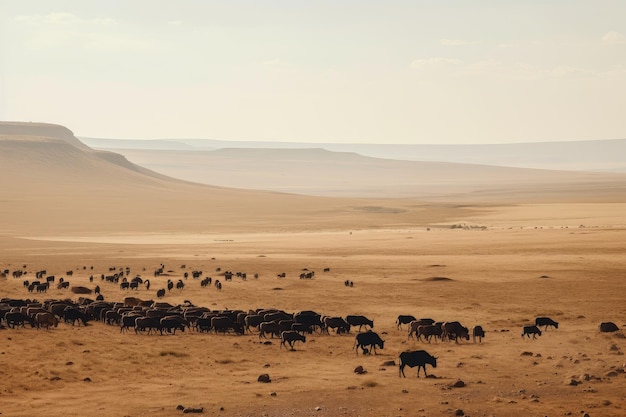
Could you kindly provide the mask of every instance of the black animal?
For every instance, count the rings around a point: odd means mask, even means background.
[[[482,343],[482,338],[485,337],[485,333],[482,327],[483,326],[478,325],[473,327],[472,332],[473,341],[474,343],[476,342],[476,338],[478,338],[480,343]]]
[[[537,335],[541,336],[541,331],[536,325],[532,325],[530,326],[524,326],[523,328],[522,339],[525,335],[526,336],[530,339],[530,335],[532,334],[532,338],[535,339]]]
[[[544,331],[546,331],[548,326],[552,326],[558,329],[558,322],[556,322],[550,318],[548,317],[537,317],[535,320],[535,324],[537,327],[544,326]]]
[[[373,328],[375,323],[364,316],[360,315],[350,315],[346,316],[346,318],[347,323],[351,326],[359,326],[359,330],[360,332],[363,326]]]
[[[450,340],[454,339],[456,344],[460,338],[465,338],[463,339],[469,340],[469,332],[468,328],[463,326],[458,322],[447,322],[443,323],[442,328],[443,332],[442,335],[442,340],[446,339]]]
[[[78,320],[79,324],[82,322],[85,327],[88,320],[87,316],[84,312],[77,308],[73,307],[66,307],[63,313],[63,318],[66,323],[71,323],[73,327]]]
[[[401,325],[404,324],[408,324],[417,319],[414,316],[410,315],[399,315],[396,322],[398,330],[399,329],[401,329]]]
[[[184,333],[185,329],[184,319],[180,320],[178,317],[173,317],[167,316],[160,319],[160,332],[162,336],[164,329],[169,333],[175,334],[177,329],[179,329]]]
[[[326,333],[328,333],[330,328],[336,329],[337,334],[344,333],[342,332],[349,333],[350,331],[350,326],[343,318],[339,317],[325,317],[323,321]]]
[[[165,289],[161,288],[163,289],[159,289],[156,294],[157,296],[157,298],[161,298],[164,297],[166,292]]]
[[[19,326],[25,327],[25,323],[28,322],[31,324],[31,327],[35,327],[34,319],[25,314],[18,312],[7,312],[4,317],[8,327],[11,328],[15,328]]]
[[[428,376],[426,370],[426,365],[429,364],[435,369],[437,365],[437,358],[431,355],[427,352],[423,350],[419,350],[417,351],[406,351],[402,352],[399,356],[399,376],[405,377],[404,370],[405,366],[408,366],[412,368],[416,366],[418,367],[417,373],[417,377],[419,377],[419,369],[423,367],[425,376]]]
[[[295,350],[293,346],[296,341],[301,341],[304,343],[306,342],[306,338],[305,336],[300,334],[296,331],[290,330],[286,330],[288,331],[283,331],[281,334],[281,341],[280,348],[287,343],[288,343],[291,349],[291,350]]]
[[[427,342],[430,343],[431,337],[435,337],[436,342],[437,338],[441,339],[442,335],[442,327],[432,324],[429,325],[424,325],[418,326],[416,333],[418,339],[421,341],[421,337],[424,336]]]
[[[370,353],[373,349],[375,354],[377,354],[376,349],[377,345],[380,349],[384,349],[384,342],[377,333],[370,331],[364,333],[360,333],[356,335],[354,348],[356,349],[356,353],[358,356],[358,350],[360,346],[364,353]],[[370,347],[369,349],[366,349],[366,345]]]

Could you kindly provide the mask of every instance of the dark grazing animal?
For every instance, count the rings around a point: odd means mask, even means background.
[[[300,341],[304,343],[306,342],[306,336],[302,335],[296,331],[290,330],[281,332],[281,341],[280,348],[287,343],[290,345],[291,350],[295,350],[293,346],[296,341]]]
[[[525,335],[526,336],[530,339],[530,335],[532,334],[532,338],[536,340],[536,335],[542,336],[541,335],[541,330],[535,325],[530,325],[528,326],[524,326],[523,328],[522,339]]]
[[[544,326],[544,331],[546,331],[548,326],[552,326],[558,329],[558,322],[556,322],[550,318],[548,317],[537,317],[535,320],[535,324],[537,327]]]
[[[399,329],[401,329],[401,325],[404,324],[408,324],[417,319],[414,316],[410,315],[399,315],[396,322],[398,330]]]
[[[166,292],[165,289],[162,288],[158,290],[156,294],[157,296],[157,298],[161,298],[164,297]]]
[[[336,333],[339,334],[343,332],[350,333],[350,325],[341,317],[325,317],[323,321],[326,333],[328,333],[330,328],[336,329]]]
[[[417,337],[421,342],[421,337],[424,336],[427,342],[430,343],[430,339],[434,336],[436,342],[437,338],[441,339],[442,335],[442,327],[432,324],[428,324],[430,325],[425,325],[419,326],[416,332]]]
[[[364,353],[370,353],[373,349],[375,354],[377,354],[376,349],[377,345],[380,349],[384,349],[384,342],[377,333],[370,331],[364,333],[360,333],[356,335],[354,348],[356,349],[356,353],[358,356],[358,350],[360,346]],[[365,346],[370,346],[369,351]]]
[[[423,350],[418,350],[416,351],[406,351],[402,352],[399,356],[399,376],[405,377],[404,370],[405,366],[408,366],[412,368],[416,366],[418,367],[417,373],[417,377],[419,377],[419,369],[423,367],[425,376],[428,376],[426,370],[426,364],[430,364],[435,369],[437,365],[437,358],[431,355],[427,352]]]
[[[346,317],[346,322],[351,326],[359,326],[359,330],[360,332],[363,326],[373,328],[375,323],[364,316],[360,315],[349,315],[347,316]]]
[[[71,323],[73,327],[78,320],[79,325],[82,322],[85,327],[88,320],[87,316],[84,312],[77,308],[67,306],[63,313],[63,318],[66,323],[72,322]]]
[[[459,338],[463,338],[469,341],[469,332],[468,328],[463,326],[458,322],[445,322],[442,326],[443,333],[442,334],[442,340],[448,338],[446,339],[450,340],[454,339],[457,344],[459,339]]]
[[[31,325],[31,327],[36,327],[33,319],[27,315],[19,312],[7,312],[4,317],[8,327],[11,328],[15,328],[19,326],[25,327],[25,322],[29,322]]]
[[[420,320],[415,320],[410,322],[408,326],[408,338],[410,338],[415,334],[417,338],[417,339],[421,339],[419,334],[418,329],[421,326],[431,325],[435,322],[434,321],[433,319],[418,319]]]
[[[35,315],[35,321],[37,328],[43,327],[48,329],[52,326],[57,327],[59,322],[58,318],[50,312],[40,312]]]
[[[473,327],[472,332],[473,341],[474,343],[476,342],[476,338],[478,338],[480,343],[482,343],[482,338],[485,337],[485,333],[482,327],[483,326],[478,325]]]

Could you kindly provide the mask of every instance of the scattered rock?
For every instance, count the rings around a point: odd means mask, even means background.
[[[383,362],[381,366],[396,366],[395,360],[389,360],[384,362]]]
[[[617,344],[612,344],[609,349],[611,351],[618,351],[620,350],[619,346],[615,345]]]
[[[277,393],[273,391],[271,393],[270,391],[270,396],[274,396],[273,397],[277,396]]]
[[[315,411],[321,411],[322,409],[322,407],[318,406],[316,408],[315,406]]]
[[[407,394],[409,393],[409,391],[405,389],[404,390],[403,388],[402,393]]]
[[[68,363],[67,361],[65,365],[67,366],[70,366],[74,364],[72,361],[68,361]]]
[[[257,381],[263,383],[270,383],[271,381],[269,374],[262,374],[258,377]]]
[[[576,386],[580,384],[581,382],[575,379],[571,378],[565,381],[565,385]]]
[[[82,380],[85,382],[92,382],[91,378],[87,377]]]
[[[263,366],[266,368],[270,367],[271,365],[268,363],[267,363]]]
[[[533,353],[528,351],[525,351],[521,353],[521,356],[533,356]]]
[[[52,377],[51,376],[50,381],[58,381],[62,379],[62,378],[58,376],[53,376],[55,377]]]
[[[176,409],[181,411],[185,409],[186,408],[182,405],[178,405],[176,408]]]
[[[455,416],[464,416],[465,414],[463,410],[461,409],[456,409],[455,412]]]
[[[619,330],[619,329],[615,323],[611,322],[602,322],[599,326],[600,333],[601,332],[615,332]]]
[[[364,374],[368,372],[363,368],[364,367],[359,365],[354,369],[354,373],[359,374]]]
[[[266,341],[262,343],[265,345],[271,345],[274,343],[270,341]]]
[[[608,372],[604,375],[607,377],[617,377],[618,375],[618,373],[616,371],[612,370]]]
[[[190,413],[203,413],[204,411],[203,407],[199,407],[201,408],[185,408],[183,411],[183,413],[187,414]]]
[[[459,388],[464,387],[467,385],[461,380],[457,380],[457,381],[449,386],[452,388]]]

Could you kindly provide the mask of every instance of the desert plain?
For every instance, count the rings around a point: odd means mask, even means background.
[[[355,353],[355,327],[348,334],[310,334],[292,351],[281,347],[279,338],[260,339],[256,331],[242,335],[187,332],[159,335],[137,334],[94,320],[86,326],[63,323],[54,329],[8,328],[0,329],[0,413],[4,416],[182,416],[178,406],[200,409],[208,416],[592,416],[622,416],[626,414],[626,339],[623,332],[601,333],[597,326],[607,320],[626,327],[626,179],[617,175],[594,179],[598,187],[538,186],[532,194],[497,191],[454,199],[320,197],[214,187],[176,180],[141,169],[114,154],[92,151],[60,127],[9,124],[1,138],[0,217],[0,270],[25,270],[26,276],[0,278],[0,299],[79,299],[79,295],[53,285],[45,294],[29,293],[22,283],[41,270],[71,282],[71,286],[100,287],[105,301],[122,302],[129,296],[156,301],[156,289],[164,287],[167,279],[184,281],[186,287],[169,291],[161,301],[175,305],[189,303],[214,310],[272,308],[293,312],[312,309],[326,316],[366,315],[386,344],[374,354]],[[483,341],[421,341],[407,338],[406,324],[399,330],[395,321],[401,313],[483,327],[487,333]],[[427,366],[428,378],[407,367],[405,379],[398,374],[398,356],[402,351],[422,349],[437,357],[437,368]],[[150,279],[152,287],[129,291],[99,279],[112,268],[129,268],[131,275]],[[535,340],[521,337],[522,327],[545,315],[560,323],[558,329],[550,328]],[[223,282],[222,289],[200,287],[200,280],[183,276],[194,269]],[[223,281],[223,270],[246,272],[248,278]],[[314,279],[299,279],[304,270],[315,271]],[[256,381],[260,374],[269,374],[269,384]],[[165,273],[157,278],[152,273],[163,264]],[[360,365],[366,373],[353,372]]]

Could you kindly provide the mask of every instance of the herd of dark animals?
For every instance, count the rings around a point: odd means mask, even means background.
[[[291,313],[275,309],[235,310],[212,310],[194,305],[187,300],[181,305],[173,305],[163,302],[145,301],[135,297],[126,297],[123,302],[105,302],[98,284],[93,291],[98,295],[96,301],[82,296],[76,303],[70,299],[38,301],[26,299],[0,299],[0,329],[3,319],[8,328],[25,327],[26,322],[35,329],[57,327],[61,319],[68,324],[86,326],[90,320],[120,326],[120,332],[134,330],[136,334],[144,333],[175,334],[177,330],[193,329],[197,332],[233,333],[242,335],[254,328],[258,329],[259,339],[270,337],[280,338],[280,349],[288,344],[292,351],[296,342],[306,343],[306,334],[330,334],[328,329],[333,329],[336,334],[349,333],[351,328],[359,326],[353,348],[358,356],[359,347],[363,354],[377,354],[376,348],[384,349],[384,340],[372,330],[374,322],[363,315],[348,315],[344,317],[325,316],[314,311]],[[439,322],[429,318],[417,318],[411,315],[399,315],[396,321],[397,330],[406,324],[408,328],[408,337],[429,343],[433,340],[449,341],[470,340],[470,330],[457,321]],[[399,356],[399,376],[405,377],[404,367],[418,367],[417,376],[422,368],[426,377],[426,364],[437,367],[437,358],[422,350],[402,352]],[[120,289],[136,289],[143,284],[149,291],[151,282],[138,276],[128,281],[129,269],[111,267],[109,275],[101,274],[101,281],[120,285]],[[524,326],[521,336],[534,339],[543,334],[539,327],[558,329],[558,323],[548,317],[536,317],[534,325]],[[22,282],[29,292],[46,292],[51,283],[55,283],[55,277],[42,270],[35,273],[37,280]],[[478,324],[471,331],[474,343],[481,343],[486,331]],[[246,280],[246,273],[226,271],[222,273],[225,281],[231,281],[233,276]],[[605,322],[600,324],[600,332],[611,332],[619,330],[613,322]],[[171,291],[175,286],[179,291],[185,287],[184,281],[179,279],[176,284],[168,278],[166,290]],[[312,279],[315,273],[304,269],[299,279]],[[20,278],[28,273],[24,269],[11,272],[12,278]],[[57,289],[69,288],[69,282],[60,277]],[[202,287],[208,287],[213,281],[210,276],[200,281]],[[155,277],[165,274],[163,265],[153,272]],[[191,278],[200,279],[203,271],[192,271]],[[157,299],[165,296],[165,287],[157,290]],[[1,278],[9,277],[9,270],[0,271]],[[221,281],[215,280],[215,287],[221,290]],[[353,287],[353,281],[344,281],[345,286]],[[66,271],[67,276],[73,276],[73,271]],[[280,273],[277,277],[284,278],[286,273]],[[88,281],[95,281],[92,274]],[[190,275],[185,271],[184,279]]]

